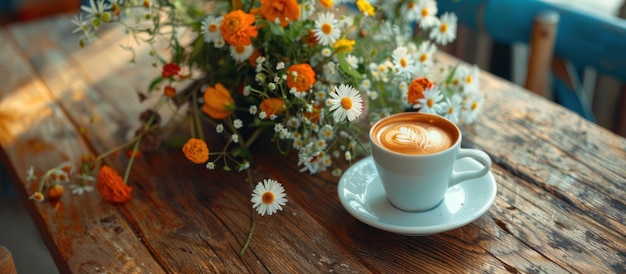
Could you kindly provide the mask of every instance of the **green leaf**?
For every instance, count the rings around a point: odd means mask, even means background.
[[[341,70],[351,76],[357,80],[361,80],[362,79],[362,75],[347,62],[345,53],[340,53],[342,54],[338,54],[339,66]]]
[[[151,93],[156,86],[157,85],[159,84],[164,80],[166,79],[161,76],[160,76],[155,79],[149,84],[148,93]]]

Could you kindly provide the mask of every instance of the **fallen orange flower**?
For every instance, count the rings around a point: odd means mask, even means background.
[[[111,168],[107,166],[102,166],[99,172],[97,180],[97,189],[104,201],[119,203],[125,202],[131,199],[131,194],[132,188],[125,184],[122,178],[118,175],[116,171]]]

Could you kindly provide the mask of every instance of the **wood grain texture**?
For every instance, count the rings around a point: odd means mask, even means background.
[[[283,156],[261,145],[255,150],[250,182],[245,173],[210,170],[185,160],[178,148],[164,146],[137,159],[128,184],[133,187],[134,199],[119,206],[103,202],[95,192],[81,196],[65,195],[56,203],[36,204],[26,198],[32,187],[25,184],[25,170],[32,164],[39,173],[63,160],[76,159],[85,153],[102,153],[125,141],[139,125],[138,115],[152,102],[140,102],[136,93],[144,90],[152,77],[161,72],[157,69],[138,69],[127,66],[127,54],[117,46],[125,36],[114,29],[106,31],[96,43],[81,49],[72,35],[69,18],[62,17],[25,24],[12,25],[0,32],[0,52],[0,74],[6,84],[0,87],[0,138],[2,163],[7,165],[61,272],[246,273],[273,273],[328,272],[347,273],[460,272],[517,273],[626,272],[625,214],[626,139],[617,136],[544,99],[485,72],[481,72],[481,86],[487,97],[482,114],[476,124],[463,126],[464,146],[485,150],[495,162],[492,171],[498,185],[496,201],[487,213],[469,225],[448,232],[422,237],[407,237],[375,229],[360,222],[343,209],[337,198],[337,177],[324,173],[312,176],[298,171],[296,155]],[[276,179],[286,187],[289,202],[284,211],[272,216],[255,216],[250,203],[251,184],[266,178]],[[249,248],[243,257],[237,256],[246,239],[252,215],[258,224]],[[112,154],[105,162],[121,173],[129,160],[122,154]],[[458,60],[440,52],[436,57],[441,64],[456,64]],[[222,141],[207,131],[210,148],[218,148]],[[138,55],[138,67],[149,67],[150,57]],[[79,127],[87,128],[88,135],[77,135]]]

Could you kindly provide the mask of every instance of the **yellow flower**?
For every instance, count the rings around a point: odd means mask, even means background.
[[[214,87],[210,87],[206,88],[203,97],[205,102],[201,110],[212,118],[217,119],[223,119],[229,116],[235,108],[235,104],[233,99],[230,93],[221,83],[217,83]]]
[[[368,16],[373,16],[375,11],[373,6],[366,0],[357,0],[356,5],[357,3],[357,6],[362,13]]]
[[[350,52],[353,50],[353,46],[354,46],[356,42],[354,40],[346,39],[342,38],[342,39],[337,40],[333,46],[335,49],[337,53],[345,53]]]

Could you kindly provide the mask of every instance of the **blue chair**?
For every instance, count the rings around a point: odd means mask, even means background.
[[[595,121],[589,102],[582,91],[581,76],[583,70],[587,67],[594,68],[599,74],[613,76],[626,84],[626,21],[615,17],[601,16],[566,7],[556,5],[538,0],[438,0],[439,13],[450,11],[456,13],[461,23],[476,31],[484,31],[495,41],[508,44],[517,43],[533,44],[532,38],[536,18],[546,18],[546,12],[552,16],[556,15],[558,19],[553,39],[554,44],[544,46],[549,48],[531,48],[531,57],[529,63],[533,62],[533,50],[546,50],[553,53],[554,60],[538,60],[542,61],[551,61],[551,70],[552,89],[555,101],[572,110],[591,121]],[[535,77],[531,70],[527,77]]]

